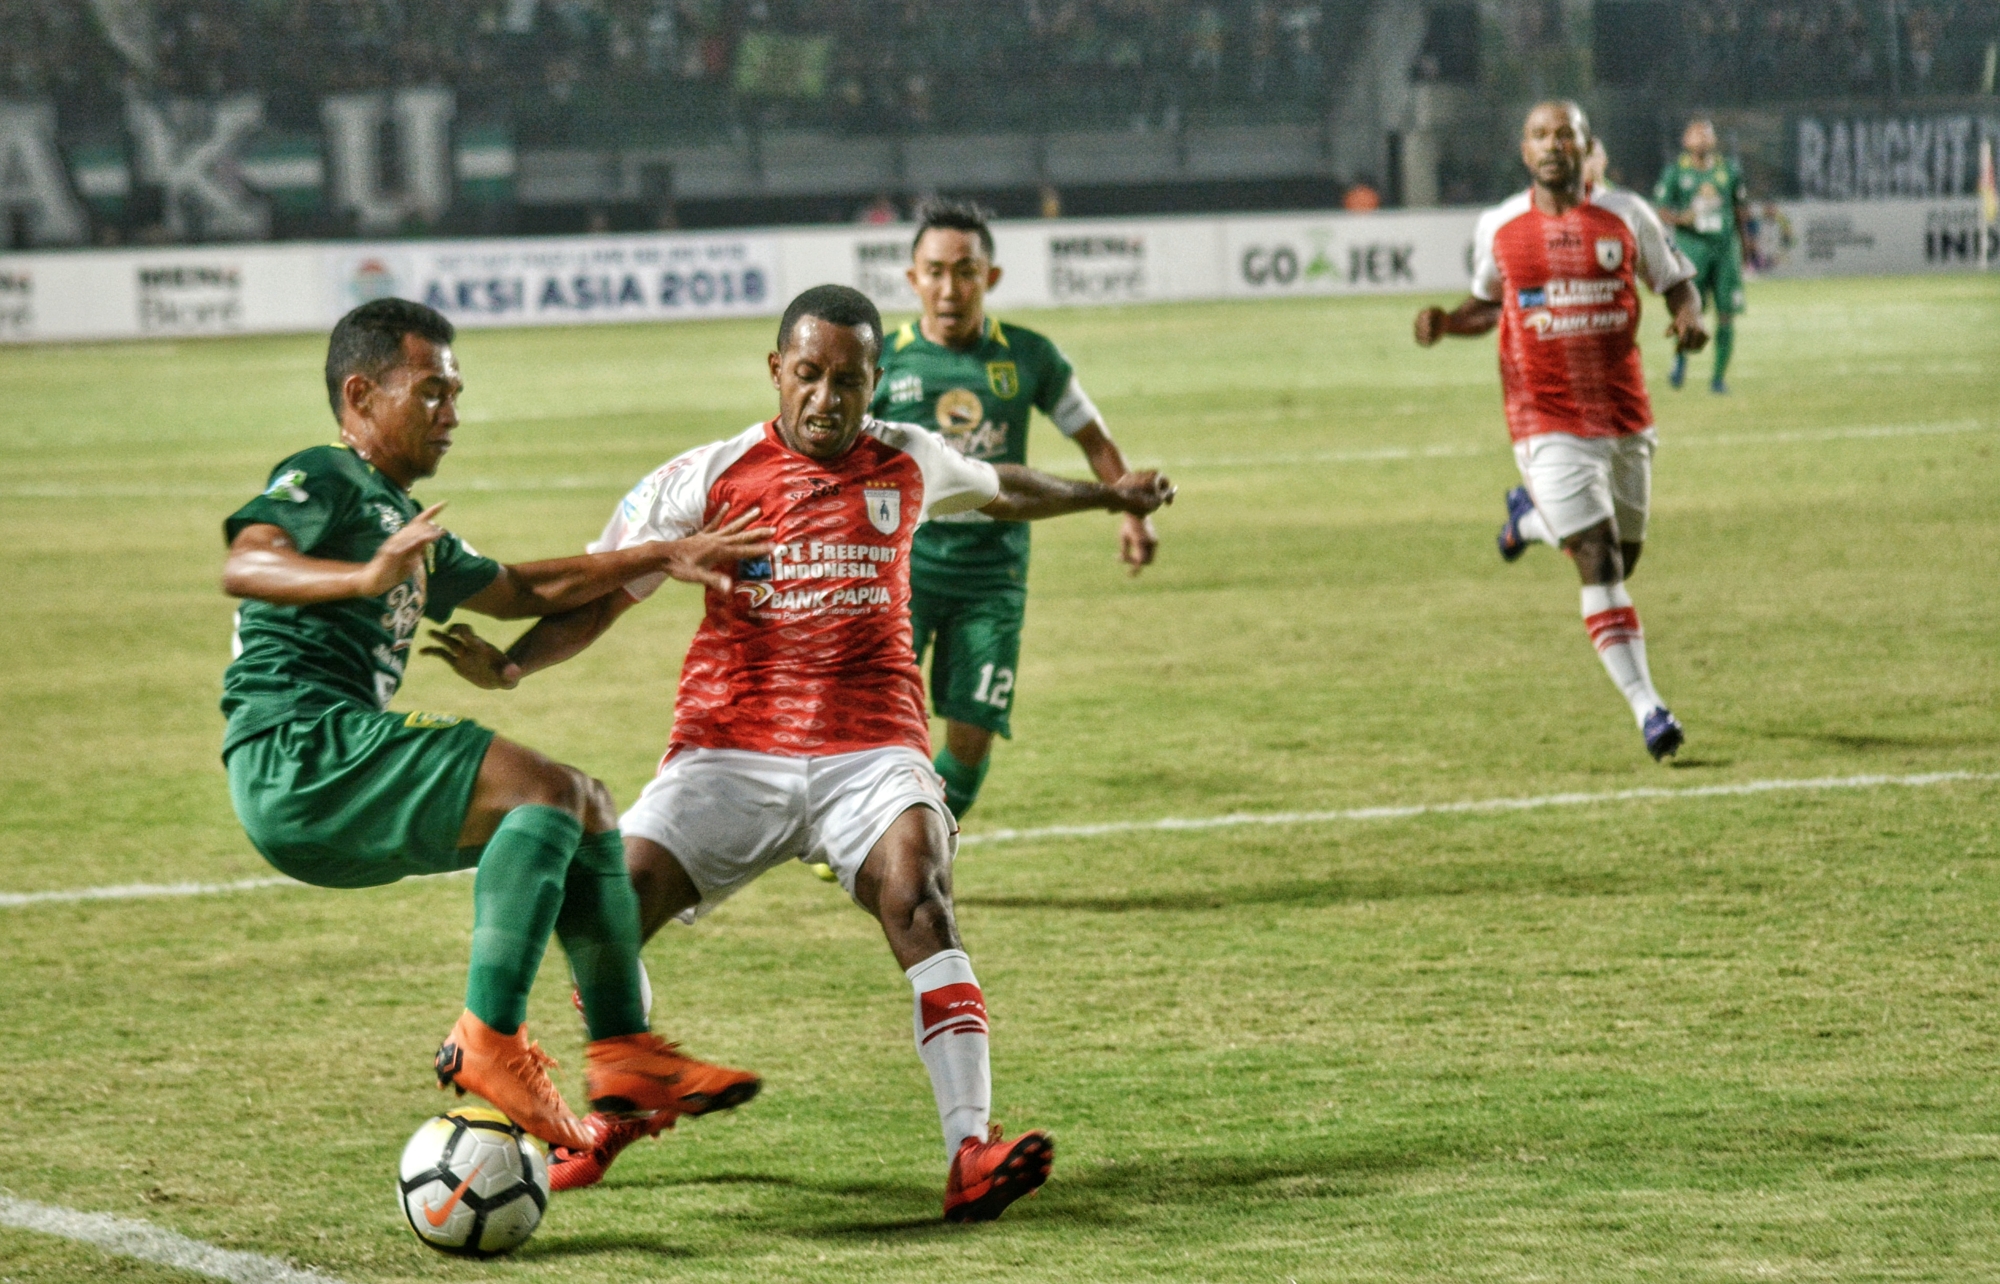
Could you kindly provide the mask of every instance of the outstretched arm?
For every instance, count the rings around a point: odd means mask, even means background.
[[[1029,521],[1084,511],[1103,510],[1146,516],[1172,501],[1176,487],[1153,470],[1125,474],[1112,483],[1072,481],[1019,465],[999,464],[993,466],[1000,479],[1000,494],[978,510],[998,520]]]
[[[445,505],[441,503],[426,509],[385,540],[369,562],[359,563],[311,557],[299,551],[284,528],[271,523],[253,523],[243,528],[230,543],[223,575],[223,590],[230,595],[282,606],[300,606],[380,595],[408,578],[422,562],[426,548],[447,533],[431,520]]]
[[[595,601],[634,580],[661,573],[686,582],[707,584],[726,591],[730,583],[726,569],[741,560],[769,553],[771,528],[746,529],[759,513],[754,509],[723,525],[726,512],[696,534],[677,540],[648,542],[606,552],[506,566],[491,584],[462,603],[466,609],[501,619],[560,615]]]
[[[1415,319],[1414,336],[1417,343],[1424,347],[1432,346],[1447,334],[1470,337],[1486,334],[1497,325],[1501,314],[1501,304],[1469,296],[1457,308],[1449,312],[1435,306],[1422,309]]]
[[[614,621],[638,602],[630,593],[617,589],[574,610],[541,619],[503,652],[464,623],[428,633],[436,645],[423,648],[421,653],[445,660],[465,680],[485,689],[514,689],[525,676],[578,655],[613,625]]]
[[[1122,453],[1100,419],[1094,419],[1071,437],[1082,451],[1099,480],[1108,485],[1114,484],[1129,474],[1130,470]],[[1149,518],[1128,512],[1120,525],[1120,559],[1128,568],[1128,574],[1135,576],[1155,559],[1159,538]]]

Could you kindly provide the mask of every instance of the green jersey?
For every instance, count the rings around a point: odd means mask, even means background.
[[[247,739],[308,713],[342,703],[384,709],[399,687],[421,617],[444,623],[457,605],[492,583],[500,566],[449,534],[429,546],[422,568],[381,596],[292,607],[247,600],[238,608],[233,661],[225,672],[222,711],[228,720],[223,754]],[[231,541],[250,524],[280,526],[301,554],[352,563],[369,561],[387,537],[419,513],[422,507],[406,492],[344,446],[314,446],[279,463],[264,491],[225,520],[225,539]]]
[[[1653,203],[1663,209],[1678,212],[1693,212],[1693,227],[1677,226],[1676,231],[1683,235],[1691,234],[1726,242],[1735,238],[1738,230],[1737,212],[1744,199],[1741,177],[1735,166],[1722,157],[1715,157],[1710,168],[1699,168],[1690,155],[1684,153],[1663,171],[1654,191]]]
[[[962,351],[926,340],[914,321],[890,335],[882,358],[883,374],[870,410],[879,419],[918,424],[937,431],[961,454],[990,462],[1025,464],[1030,408],[1039,408],[1069,434],[1084,427],[1060,412],[1071,392],[1073,369],[1055,345],[1041,334],[988,318],[978,342]],[[1029,551],[1029,524],[1022,522],[997,522],[975,511],[927,521],[915,534],[911,563],[914,591],[952,591],[1025,584]]]

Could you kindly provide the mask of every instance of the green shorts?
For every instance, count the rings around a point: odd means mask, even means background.
[[[1026,589],[999,588],[966,597],[912,591],[913,642],[920,664],[926,648],[936,644],[931,669],[931,692],[934,711],[945,719],[979,726],[1005,737],[1011,737],[1009,714],[1012,704],[1026,603]]]
[[[275,869],[295,879],[321,887],[352,888],[387,884],[411,875],[445,872],[477,864],[478,849],[459,850],[457,842],[494,731],[452,715],[378,712],[344,704],[282,724],[233,748],[226,763],[233,806],[251,841]]]
[[[1737,314],[1746,310],[1740,250],[1734,237],[1722,238],[1691,234],[1677,236],[1677,245],[1695,266],[1696,274],[1693,279],[1705,307],[1713,306],[1721,314]]]

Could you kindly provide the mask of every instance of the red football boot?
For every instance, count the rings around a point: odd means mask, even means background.
[[[547,1157],[551,1191],[566,1191],[584,1188],[598,1183],[621,1152],[632,1143],[673,1127],[676,1117],[671,1111],[661,1111],[649,1118],[618,1116],[594,1112],[584,1119],[583,1124],[598,1140],[593,1147],[579,1150],[564,1146],[553,1147]]]
[[[1013,1201],[1036,1191],[1050,1176],[1054,1151],[1053,1139],[1041,1131],[1030,1131],[1010,1141],[1003,1139],[1001,1126],[992,1123],[986,1143],[967,1137],[952,1161],[944,1199],[944,1220],[957,1223],[995,1220]]]

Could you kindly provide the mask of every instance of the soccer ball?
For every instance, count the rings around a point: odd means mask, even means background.
[[[436,1250],[456,1255],[485,1258],[503,1254],[525,1243],[539,1226],[550,1192],[546,1161],[540,1149],[507,1116],[488,1108],[460,1107],[426,1121],[409,1140],[400,1159],[398,1191],[403,1212],[419,1240]]]

